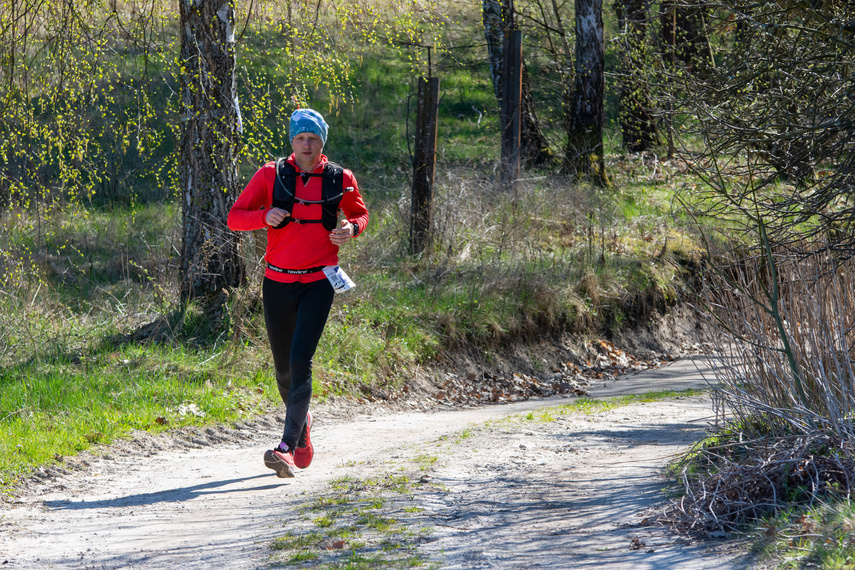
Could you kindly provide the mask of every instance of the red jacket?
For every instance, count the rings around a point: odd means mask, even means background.
[[[319,223],[304,224],[290,223],[279,229],[268,227],[265,221],[267,213],[271,208],[275,176],[275,162],[269,162],[256,172],[230,210],[227,222],[230,230],[245,231],[267,228],[268,241],[265,257],[267,262],[280,268],[291,269],[306,269],[321,266],[337,265],[339,248],[330,241],[330,232]],[[357,236],[365,229],[369,216],[352,172],[344,169],[343,187],[353,187],[354,191],[345,193],[340,204],[340,208],[347,220],[358,226]],[[322,177],[314,176],[304,185],[302,177],[297,175],[295,195],[304,200],[322,200]],[[311,282],[326,278],[324,273],[320,272],[298,275],[280,273],[267,268],[265,276],[279,282]],[[295,202],[292,214],[296,219],[322,219],[322,206],[318,204],[299,204]],[[322,154],[314,173],[321,173],[328,159]],[[299,175],[301,171],[292,154],[288,159]]]

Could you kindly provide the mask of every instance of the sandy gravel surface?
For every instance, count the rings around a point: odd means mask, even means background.
[[[381,471],[397,458],[433,452],[439,459],[430,469],[430,483],[413,494],[419,525],[434,529],[413,547],[441,568],[745,568],[748,564],[735,543],[697,542],[651,523],[664,500],[661,469],[670,459],[702,436],[712,414],[709,399],[698,396],[628,406],[588,416],[554,411],[544,420],[542,410],[569,402],[560,398],[431,413],[382,411],[346,418],[319,407],[313,436],[316,446],[315,463],[292,480],[278,479],[262,465],[262,452],[278,440],[281,421],[275,415],[244,425],[183,434],[173,439],[148,437],[87,459],[88,465],[65,475],[48,478],[12,503],[0,507],[0,568],[265,568],[271,563],[270,542],[301,517],[299,506],[329,490],[330,480]],[[679,361],[666,369],[650,371],[594,387],[592,396],[704,385],[690,361]]]
[[[547,413],[518,415],[510,421],[475,430],[435,474],[434,481],[442,483],[445,491],[425,500],[431,520],[441,522],[423,549],[446,568],[548,568],[705,569],[738,567],[744,564],[734,544],[698,542],[668,531],[655,523],[663,501],[662,465],[699,438],[712,402],[701,396],[627,406],[589,416],[552,410]]]

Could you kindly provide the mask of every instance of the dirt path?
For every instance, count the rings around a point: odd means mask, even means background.
[[[90,460],[87,468],[49,480],[0,512],[0,565],[5,568],[260,568],[271,563],[270,541],[285,534],[314,526],[302,505],[329,492],[330,482],[380,476],[422,460],[423,479],[407,489],[409,527],[429,530],[414,534],[410,551],[442,568],[744,568],[746,563],[729,543],[695,543],[650,523],[650,510],[663,503],[661,467],[702,435],[711,414],[710,401],[702,396],[626,406],[587,416],[554,408],[569,401],[561,398],[437,413],[389,413],[339,420],[319,409],[315,430],[316,457],[312,466],[292,480],[276,479],[261,463],[262,452],[279,436],[279,421],[272,416],[239,429],[216,429],[181,440],[143,439],[122,451]],[[595,398],[616,393],[704,385],[691,362],[679,361],[668,368],[641,373],[591,390]]]

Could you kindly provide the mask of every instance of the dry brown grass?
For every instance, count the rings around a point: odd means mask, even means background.
[[[674,508],[675,519],[693,529],[734,530],[744,523],[798,505],[809,505],[832,496],[850,497],[855,469],[855,314],[852,309],[855,298],[855,262],[840,262],[823,254],[806,257],[776,255],[767,248],[755,257],[741,257],[738,262],[726,263],[708,272],[702,302],[705,314],[720,334],[714,363],[719,387],[715,392],[722,429],[689,455],[681,467],[686,493]]]

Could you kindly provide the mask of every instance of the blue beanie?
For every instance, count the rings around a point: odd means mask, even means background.
[[[325,145],[328,132],[328,126],[321,115],[313,109],[303,108],[294,111],[291,116],[290,121],[290,141],[293,142],[294,137],[299,134],[307,132],[313,133],[319,136]]]

